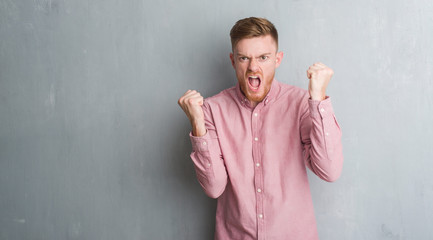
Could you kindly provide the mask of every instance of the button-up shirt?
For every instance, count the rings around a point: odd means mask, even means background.
[[[198,180],[207,195],[217,199],[215,240],[247,240],[251,239],[284,240],[303,240],[318,239],[315,217],[306,169],[307,167],[323,180],[331,182],[336,180],[340,175],[343,163],[341,131],[334,114],[330,98],[320,101],[309,99],[308,91],[289,85],[278,82],[274,78],[270,90],[264,100],[254,108],[241,91],[239,84],[205,100],[202,108],[205,116],[206,135],[199,137],[190,135],[193,149],[191,156]]]

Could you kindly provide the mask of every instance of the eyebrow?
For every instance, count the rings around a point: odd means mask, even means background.
[[[247,56],[245,54],[238,52],[236,52],[236,55],[245,56]],[[272,53],[262,53],[264,54],[260,54],[259,56],[269,55]]]

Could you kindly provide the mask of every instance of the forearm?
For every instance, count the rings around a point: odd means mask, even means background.
[[[207,131],[205,126],[205,122],[204,119],[191,119],[190,121],[192,129],[192,135],[197,137],[201,137],[205,135]]]
[[[195,170],[197,175],[197,179],[207,195],[212,198],[218,198],[222,194],[225,189],[227,182],[227,174],[224,163],[221,153],[218,140],[212,133],[207,132],[201,137],[196,137],[190,134],[191,141],[193,148],[193,150],[190,156],[194,164]]]
[[[338,124],[333,111],[330,99],[328,97],[326,100],[320,101],[309,100],[309,119],[305,119],[305,121],[310,121],[311,125],[309,133],[309,141],[305,146],[305,153],[304,151],[307,166],[318,176],[323,180],[331,182],[337,180],[340,176],[343,164],[343,159],[341,137],[341,130]]]

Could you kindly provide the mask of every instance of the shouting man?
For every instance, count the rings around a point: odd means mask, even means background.
[[[214,96],[204,99],[196,90],[189,90],[178,100],[179,104],[191,122],[192,130],[190,134],[193,150],[191,154],[198,180],[207,195],[217,199],[215,240],[247,240],[251,239],[284,240],[307,240],[318,239],[316,223],[307,175],[306,167],[323,180],[331,182],[339,178],[343,163],[341,131],[334,114],[330,98],[326,94],[326,89],[334,70],[321,63],[315,63],[306,71],[309,80],[308,91],[276,81],[274,75],[283,58],[283,52],[278,52],[278,33],[273,24],[266,19],[251,17],[237,21],[230,33],[232,49],[230,57],[238,82],[236,86],[225,90]]]

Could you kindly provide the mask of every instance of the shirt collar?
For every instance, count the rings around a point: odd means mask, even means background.
[[[279,82],[274,78],[271,84],[271,87],[268,93],[261,103],[259,103],[259,106],[262,102],[264,106],[265,105],[266,105],[273,101],[277,95],[279,91],[280,85],[279,87]],[[251,106],[250,102],[242,92],[240,88],[240,86],[239,81],[236,85],[236,91],[238,99],[239,100],[241,104],[251,109],[252,109],[252,104]]]

